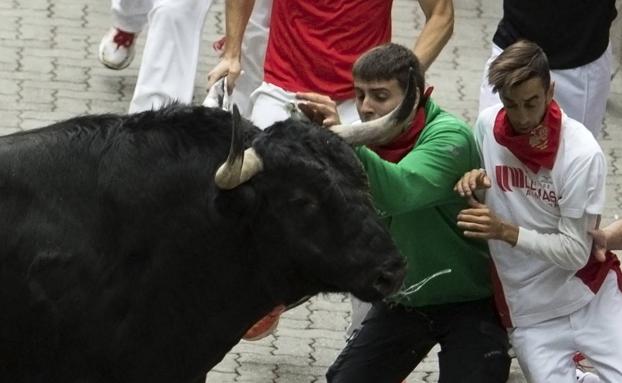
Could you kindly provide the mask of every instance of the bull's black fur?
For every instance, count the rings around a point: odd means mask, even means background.
[[[394,286],[373,286],[384,278],[395,281],[403,265],[388,235],[375,216],[367,194],[364,174],[350,147],[331,132],[305,123],[290,121],[278,123],[263,133],[246,121],[241,128],[246,148],[252,144],[264,162],[264,170],[246,183],[230,191],[220,191],[213,182],[215,170],[227,157],[231,132],[231,114],[219,110],[175,105],[163,109],[129,116],[108,115],[79,117],[44,128],[0,138],[0,382],[197,382],[235,345],[249,326],[278,303],[292,303],[303,296],[324,291],[350,291],[365,299],[378,299]]]

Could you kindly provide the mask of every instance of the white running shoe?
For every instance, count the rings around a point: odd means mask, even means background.
[[[124,31],[113,26],[102,39],[99,48],[99,59],[102,64],[107,67],[114,70],[120,70],[125,68],[130,65],[134,57],[135,51],[135,39],[138,34]]]

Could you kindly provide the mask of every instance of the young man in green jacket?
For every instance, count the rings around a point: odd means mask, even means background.
[[[366,170],[375,204],[380,214],[384,215],[397,246],[408,261],[408,271],[403,289],[390,299],[375,303],[363,322],[327,373],[328,382],[398,382],[408,376],[435,344],[441,343],[439,382],[505,382],[508,376],[510,361],[507,352],[507,336],[497,317],[492,298],[488,249],[484,243],[464,238],[456,223],[457,213],[466,207],[466,202],[453,192],[454,183],[467,171],[479,165],[479,156],[470,128],[464,122],[444,111],[429,98],[430,90],[424,92],[424,79],[418,60],[410,50],[399,45],[389,43],[373,49],[361,56],[354,65],[353,72],[357,111],[363,121],[373,120],[389,112],[402,101],[408,82],[409,68],[413,68],[420,99],[412,126],[383,146],[357,148],[356,152]],[[302,101],[299,107],[311,118],[328,126],[339,123],[334,102],[325,96],[302,92],[298,96]]]

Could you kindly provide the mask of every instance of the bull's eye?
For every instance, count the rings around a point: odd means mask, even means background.
[[[298,210],[303,210],[310,213],[316,210],[318,206],[318,204],[316,200],[308,196],[298,196],[292,198],[288,201],[290,206]]]
[[[308,197],[304,196],[300,196],[298,197],[294,197],[289,200],[289,204],[295,206],[304,206],[313,203],[312,199]]]

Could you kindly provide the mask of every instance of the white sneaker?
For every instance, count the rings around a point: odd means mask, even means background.
[[[134,44],[137,33],[133,33],[124,31],[115,27],[112,27],[101,40],[99,48],[99,59],[102,64],[107,67],[114,70],[119,70],[125,68],[130,65],[134,57],[135,52],[135,48]]]
[[[576,373],[577,383],[600,383],[600,380],[598,376],[590,372],[584,372],[579,369],[576,369]]]

